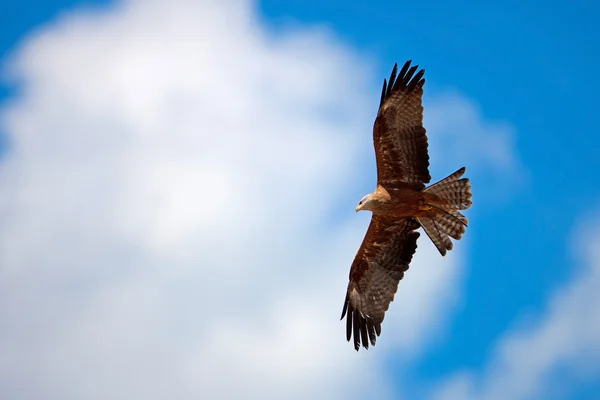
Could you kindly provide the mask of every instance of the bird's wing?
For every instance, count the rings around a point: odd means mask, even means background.
[[[423,125],[423,108],[422,104],[423,86],[425,82],[423,68],[415,74],[418,66],[410,67],[410,59],[404,65],[398,74],[397,63],[393,69],[389,81],[384,80],[380,105],[374,127],[374,145],[375,149],[379,184],[386,186],[397,184],[407,184],[421,190],[431,179],[428,169],[429,165],[428,142],[425,129]]]
[[[414,219],[406,218],[392,218],[378,215],[374,215],[361,246],[352,264],[350,272],[350,279],[341,319],[347,314],[347,338],[349,342],[354,335],[354,346],[357,351],[361,344],[367,349],[370,343],[375,346],[376,338],[380,333],[384,315],[397,290],[398,284],[408,267],[417,246],[417,240],[419,233],[414,231],[420,226]]]

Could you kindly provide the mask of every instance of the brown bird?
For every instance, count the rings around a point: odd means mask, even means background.
[[[419,66],[412,66],[409,59],[398,73],[397,63],[393,69],[389,81],[384,80],[380,104],[374,127],[374,143],[377,166],[377,185],[375,191],[365,196],[356,207],[356,211],[369,210],[373,213],[366,235],[351,266],[347,291],[341,319],[347,314],[347,340],[354,339],[354,346],[357,352],[362,344],[367,349],[376,343],[376,337],[380,335],[385,313],[397,290],[398,284],[407,270],[417,246],[418,228],[422,228],[443,256],[454,247],[450,237],[459,240],[467,227],[468,221],[460,211],[471,207],[471,187],[468,178],[461,178],[465,172],[465,167],[429,187],[424,186],[431,181],[429,170],[428,142],[423,122],[422,94],[425,81],[423,69],[415,73]]]

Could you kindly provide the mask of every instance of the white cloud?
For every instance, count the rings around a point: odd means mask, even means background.
[[[424,239],[387,318],[376,350],[356,354],[344,338],[344,324],[339,320],[349,266],[368,223],[369,215],[354,216],[355,200],[340,196],[355,182],[357,167],[373,160],[370,131],[375,104],[368,95],[370,67],[324,30],[304,28],[273,35],[263,28],[251,4],[244,1],[180,1],[128,1],[100,10],[77,11],[35,33],[22,45],[8,67],[21,92],[2,109],[0,117],[12,147],[0,163],[0,307],[0,386],[9,398],[81,399],[237,397],[276,398],[331,398],[359,396],[365,392],[390,395],[378,367],[377,356],[395,348],[414,355],[435,336],[457,295],[461,253],[440,259],[431,244]],[[331,221],[330,212],[346,206],[349,221]]]
[[[475,205],[482,202],[491,207],[501,201],[508,200],[516,192],[528,184],[529,176],[528,170],[522,165],[515,148],[515,129],[507,122],[486,120],[475,103],[457,92],[447,90],[425,98],[425,106],[424,123],[430,135],[436,138],[430,145],[430,155],[432,160],[436,160],[437,165],[448,165],[456,169],[467,165],[467,174],[471,179],[474,187],[486,187],[486,191],[479,191],[474,195]],[[438,170],[434,163],[432,171],[437,174]]]
[[[598,375],[600,363],[600,298],[600,250],[597,245],[600,240],[600,232],[593,224],[576,231],[577,244],[576,249],[583,267],[569,283],[555,292],[549,300],[546,312],[534,320],[507,332],[497,345],[483,373],[479,374],[465,371],[459,372],[444,383],[435,395],[436,399],[480,399],[484,400],[513,399],[563,398],[567,389],[564,385],[571,381],[585,380]],[[560,370],[568,366],[568,374]],[[556,379],[556,373],[560,373],[561,379]]]

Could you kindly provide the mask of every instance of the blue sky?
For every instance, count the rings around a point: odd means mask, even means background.
[[[381,76],[385,77],[390,65],[398,59],[411,58],[425,67],[429,78],[428,90],[452,86],[476,101],[486,118],[507,121],[514,127],[516,148],[530,178],[526,186],[517,189],[508,203],[497,205],[492,201],[476,206],[477,216],[469,230],[471,242],[465,304],[452,322],[450,330],[410,375],[417,379],[430,379],[449,372],[458,364],[472,368],[481,368],[495,339],[525,311],[530,313],[543,310],[550,292],[570,277],[578,267],[568,245],[572,227],[582,220],[591,208],[598,207],[600,187],[594,183],[598,181],[600,138],[595,133],[595,95],[600,89],[600,81],[596,76],[600,61],[600,37],[596,25],[600,10],[594,3],[516,1],[490,2],[413,2],[399,7],[385,1],[374,1],[367,7],[357,1],[341,6],[338,2],[264,1],[260,5],[267,18],[279,23],[291,19],[298,22],[324,23],[353,45],[377,56]],[[593,398],[600,387],[592,385],[589,392],[578,393],[578,398]],[[493,189],[493,182],[481,182],[480,191]],[[479,197],[475,186],[475,200]]]
[[[449,156],[436,165],[436,159],[432,157],[432,168],[434,180],[440,179],[464,164],[473,182],[474,207],[467,213],[471,224],[464,240],[456,245],[463,253],[447,262],[458,267],[452,269],[451,289],[444,287],[452,300],[448,308],[438,306],[437,322],[431,326],[432,332],[423,342],[417,341],[419,350],[416,354],[406,355],[402,345],[386,348],[382,345],[369,350],[369,363],[384,376],[373,380],[375,386],[379,378],[388,382],[387,394],[403,395],[407,398],[433,397],[446,398],[468,398],[458,395],[443,397],[445,388],[464,381],[470,398],[494,398],[494,371],[503,361],[496,361],[495,354],[502,354],[503,345],[517,337],[532,337],[531,343],[535,343],[536,327],[551,325],[554,307],[558,310],[572,310],[567,306],[556,305],[564,297],[580,298],[577,291],[579,279],[585,282],[586,271],[600,261],[589,255],[600,237],[593,227],[600,212],[600,187],[598,181],[600,139],[596,131],[596,95],[600,90],[600,81],[596,75],[600,65],[600,33],[597,28],[600,7],[590,1],[576,3],[562,2],[505,1],[500,3],[464,2],[450,4],[446,2],[414,2],[400,6],[385,1],[375,0],[365,7],[364,2],[352,1],[339,2],[291,1],[272,1],[268,0],[245,6],[248,10],[250,22],[248,30],[255,34],[254,28],[262,33],[256,41],[265,37],[269,47],[265,57],[270,57],[277,51],[282,51],[281,59],[294,75],[293,58],[285,59],[296,50],[300,60],[313,50],[324,59],[331,56],[332,61],[319,61],[323,69],[334,70],[335,61],[357,61],[356,70],[342,65],[340,77],[353,78],[352,74],[361,72],[365,75],[357,77],[358,85],[350,89],[338,86],[340,93],[355,93],[360,100],[344,100],[342,106],[356,111],[356,120],[350,118],[340,122],[340,130],[353,121],[351,144],[340,141],[338,136],[332,136],[330,144],[342,142],[352,156],[339,156],[340,171],[346,171],[346,186],[327,196],[338,199],[322,210],[323,219],[328,220],[334,215],[335,230],[345,239],[349,234],[352,238],[339,241],[347,246],[340,250],[340,256],[335,256],[320,248],[318,243],[310,242],[325,259],[343,260],[345,264],[329,266],[326,279],[336,274],[346,279],[350,260],[356,250],[357,240],[366,227],[364,216],[356,217],[353,211],[354,203],[372,188],[374,180],[372,149],[362,146],[370,143],[370,130],[377,104],[377,95],[383,78],[388,76],[393,63],[411,59],[425,68],[427,78],[425,116],[427,124],[428,103],[442,116],[448,106],[443,99],[459,104],[470,110],[466,123],[455,125],[464,128],[465,132],[444,128],[444,119],[434,121],[436,129],[430,130],[430,139],[438,149],[464,149],[467,159]],[[61,127],[70,126],[58,117],[70,114],[59,113],[49,121],[56,124],[57,129],[46,128],[45,111],[37,111],[35,95],[42,92],[41,88],[53,87],[53,76],[60,77],[62,64],[53,62],[44,49],[59,49],[62,43],[66,43],[64,53],[58,52],[56,58],[70,60],[70,49],[77,49],[76,32],[90,32],[90,51],[107,49],[96,42],[100,31],[86,30],[86,23],[94,29],[122,11],[123,21],[131,16],[144,15],[141,9],[153,7],[151,3],[132,6],[132,11],[124,11],[119,3],[64,1],[27,2],[11,2],[0,17],[0,54],[4,75],[3,85],[0,89],[1,131],[0,152],[0,185],[11,202],[0,203],[0,216],[14,224],[1,226],[3,218],[0,218],[0,239],[5,241],[3,248],[8,249],[9,229],[23,232],[21,242],[11,240],[9,245],[30,248],[33,235],[27,222],[47,208],[30,208],[31,202],[21,204],[23,193],[30,193],[14,183],[20,176],[24,180],[52,182],[52,177],[46,178],[39,174],[50,166],[60,166],[63,149],[59,143],[65,143],[65,159],[71,159],[70,147],[74,136],[49,141],[49,147],[60,156],[29,147],[37,126],[48,130],[44,138],[61,137]],[[528,392],[516,383],[515,398],[539,398],[526,393],[536,393],[544,398],[564,398],[595,399],[600,391],[600,344],[590,339],[590,344],[582,345],[575,356],[549,358],[546,363],[557,362],[543,373],[543,380],[532,380],[533,385],[555,381],[547,391]],[[174,229],[175,233],[167,238],[159,235],[147,238],[151,251],[144,253],[131,251],[136,266],[126,267],[136,272],[124,277],[115,277],[115,287],[106,288],[107,293],[113,293],[133,276],[137,276],[139,266],[147,259],[160,263],[161,257],[172,262],[182,257],[180,248],[175,246],[177,257],[166,256],[156,249],[178,245],[184,240],[192,240],[195,236],[185,236]],[[313,119],[320,122],[314,126],[307,122],[306,129],[327,129],[331,121],[314,118],[309,105],[303,104],[303,99],[330,101],[319,74],[315,72],[315,87],[323,89],[323,94],[308,84],[307,95],[302,88],[297,89],[298,102],[293,104]],[[0,271],[19,285],[30,276],[26,272],[27,257],[12,253],[4,259],[7,264]],[[0,384],[19,398],[31,393],[11,382],[14,377],[0,367]],[[115,240],[118,244],[95,249],[102,254],[123,251],[126,259],[129,253],[128,246],[143,247],[148,244],[144,241],[139,243]],[[72,273],[68,271],[56,278],[60,282],[62,275],[66,282],[77,282],[105,278],[92,271]],[[402,304],[397,300],[392,304],[385,323],[393,323],[401,328],[403,321],[399,308],[412,307],[417,303]],[[97,118],[103,121],[109,107],[71,122],[74,127],[92,127]],[[115,128],[115,134],[107,135],[114,141],[122,140],[119,132],[127,132],[128,125],[116,119],[105,125]],[[180,171],[170,162],[165,161],[164,167],[155,178],[167,182],[174,179],[167,171]],[[29,368],[26,364],[18,371],[35,376],[33,380],[43,387],[42,368]],[[510,153],[506,165],[492,160],[495,147],[508,149]],[[126,235],[140,235],[148,228],[137,224],[137,220],[121,229]],[[303,196],[310,195],[312,189],[324,190],[325,185],[306,183],[298,193]],[[333,287],[331,291],[332,302],[338,301],[340,310],[343,298],[343,287]],[[112,141],[105,142],[90,133],[90,142],[102,149],[112,147]],[[64,88],[65,102],[57,101],[58,107],[79,104],[69,97],[70,91]],[[67,214],[44,211],[53,217],[47,220],[64,223]],[[427,258],[430,262],[418,266],[426,269],[433,264],[444,267],[445,259]],[[75,20],[85,10],[99,5],[101,11],[90,11],[75,24],[69,25],[69,18]],[[29,305],[26,295],[16,296],[6,294],[3,301],[21,301]],[[38,156],[56,160],[32,170]],[[131,107],[134,117],[139,110],[137,99],[131,104],[123,100],[122,107]],[[0,343],[9,347],[13,345],[13,335],[0,336]],[[299,229],[299,237],[318,226],[318,221]],[[572,320],[594,322],[599,314],[591,314]],[[291,243],[281,247],[297,254],[303,253]],[[296,143],[297,138],[290,133],[281,145]],[[208,51],[204,56],[228,59],[229,55],[218,54]],[[321,177],[310,170],[301,169],[306,175],[320,181]],[[343,341],[343,327],[340,323],[338,335],[333,340]],[[120,99],[115,98],[114,112],[120,115]],[[259,55],[248,68],[264,64]],[[50,60],[51,73],[45,74],[44,60]],[[231,172],[232,165],[224,163],[223,176]],[[200,7],[188,6],[201,17],[204,10]],[[68,245],[66,239],[56,242],[55,249]],[[290,278],[280,271],[277,279],[287,282]],[[42,185],[35,193],[55,190]],[[143,152],[135,156],[145,160],[152,155]],[[87,298],[64,298],[65,304]],[[557,350],[551,346],[542,348],[544,354]],[[522,354],[519,363],[527,365],[528,356]],[[62,83],[56,85],[59,97],[63,87],[70,87]],[[571,328],[578,331],[591,329],[586,325]],[[353,363],[367,362],[351,354]],[[319,269],[311,273],[311,279],[318,280]],[[117,46],[120,36],[108,36]],[[137,169],[130,173],[143,181],[147,175],[135,175]],[[11,219],[12,212],[23,212],[22,216]],[[37,85],[40,80],[48,78],[47,86]],[[177,280],[172,277],[174,286],[169,289],[178,291]],[[194,232],[195,227],[187,227],[180,232]],[[92,310],[105,307],[101,300],[93,299],[100,305]],[[132,303],[135,310],[144,309],[143,305]],[[107,344],[120,343],[121,338],[115,338],[113,343],[107,338]],[[78,68],[69,65],[67,69],[77,74]],[[303,127],[304,119],[299,118],[297,130]],[[296,42],[293,36],[298,32],[302,40]],[[160,345],[160,338],[147,345]],[[350,164],[358,159],[363,167]],[[25,139],[17,139],[20,132],[24,132]],[[72,185],[86,180],[72,179]],[[124,145],[116,153],[130,149]],[[148,127],[158,123],[151,118]],[[64,193],[68,193],[73,186],[66,186]],[[314,36],[303,36],[305,32],[313,32]],[[85,200],[77,201],[72,204],[85,204]],[[135,86],[131,87],[144,90],[144,85]],[[85,343],[86,337],[83,333],[79,337]],[[15,70],[18,79],[10,78]],[[203,83],[199,83],[198,90],[203,91]],[[9,311],[2,309],[2,314],[10,315]],[[54,393],[61,394],[60,390],[53,387]],[[63,197],[56,195],[56,201],[60,202]],[[148,25],[141,24],[140,33]],[[205,224],[201,214],[197,220]],[[219,275],[212,279],[219,284]],[[24,91],[26,87],[40,90]],[[507,373],[508,378],[520,376]],[[174,17],[180,17],[186,13],[177,13]],[[185,296],[179,300],[186,305]],[[150,162],[142,165],[146,167],[154,164]],[[192,272],[185,271],[178,278]],[[79,164],[68,164],[71,169]],[[85,254],[96,254],[92,249]],[[50,38],[44,43],[43,35]],[[240,53],[245,54],[243,48],[238,48]],[[39,340],[40,347],[47,343]],[[142,33],[141,46],[145,45]],[[299,214],[308,211],[300,208]],[[311,72],[309,63],[305,70]],[[251,252],[252,257],[262,257]],[[146,326],[141,321],[137,327]],[[122,85],[127,88],[130,80]],[[84,115],[89,108],[82,108]],[[432,137],[439,131],[439,138]],[[14,320],[15,325],[24,321]],[[52,276],[51,270],[43,270]],[[398,291],[405,289],[402,283]],[[330,393],[338,393],[334,387]],[[231,4],[233,10],[238,4]],[[386,332],[384,323],[383,339]],[[138,204],[132,200],[128,204]],[[330,243],[323,239],[320,243]],[[428,293],[435,296],[437,292]]]

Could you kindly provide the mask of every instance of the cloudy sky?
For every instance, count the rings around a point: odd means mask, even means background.
[[[424,2],[400,5],[384,1],[230,0],[49,0],[31,0],[4,5],[0,22],[0,391],[5,399],[154,399],[243,398],[352,399],[369,397],[411,399],[597,399],[600,386],[600,148],[596,115],[600,60],[599,7],[592,3],[507,1],[503,4]],[[355,203],[375,186],[375,169],[371,131],[382,81],[394,63],[412,59],[426,69],[425,124],[429,134],[433,181],[465,165],[475,193],[467,234],[444,259],[422,234],[416,256],[388,313],[376,347],[357,353],[345,339],[345,324],[339,321],[350,265],[371,217],[366,213],[354,214]]]

